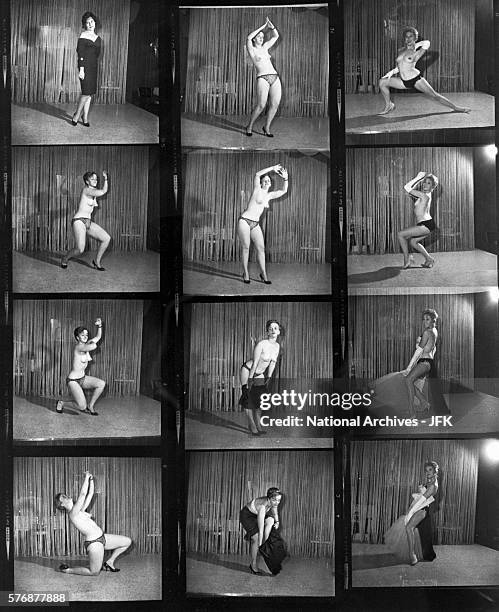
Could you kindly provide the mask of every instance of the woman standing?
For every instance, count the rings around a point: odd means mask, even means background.
[[[82,24],[83,30],[80,35],[77,46],[79,76],[81,88],[81,93],[76,110],[72,117],[72,125],[76,127],[80,118],[83,115],[83,126],[90,127],[88,117],[92,96],[97,92],[97,70],[98,60],[101,49],[101,39],[95,32],[97,17],[92,13],[88,11],[82,16]]]
[[[269,106],[263,130],[264,136],[273,137],[270,127],[280,104],[282,93],[282,88],[279,76],[272,63],[271,57],[268,50],[274,45],[279,37],[278,31],[267,16],[265,24],[249,34],[247,38],[246,47],[257,73],[257,104],[252,113],[249,124],[246,128],[246,136],[252,136],[254,124],[269,102]],[[266,42],[264,30],[270,29],[270,37]]]

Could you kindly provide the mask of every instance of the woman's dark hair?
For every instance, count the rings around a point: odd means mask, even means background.
[[[82,26],[85,27],[87,19],[92,18],[97,25],[97,18],[95,14],[89,11],[88,11],[84,13],[82,17]]]
[[[61,510],[63,509],[63,507],[60,502],[61,496],[65,495],[62,493],[58,493],[55,497],[55,505],[56,509]]]
[[[264,31],[260,31],[259,33],[254,36],[251,40],[253,46],[255,46],[255,40],[257,36],[261,33],[263,33],[264,34],[264,40],[265,38],[265,34],[262,32]]]
[[[427,315],[431,317],[435,324],[439,316],[436,310],[434,309],[425,309],[422,314],[423,318],[426,314]]]
[[[260,185],[261,185],[264,178],[267,177],[268,177],[271,182],[272,185],[272,180],[268,174],[266,174],[260,177]]]
[[[97,177],[97,173],[93,171],[88,171],[84,173],[83,178],[84,181],[87,186],[88,184],[89,179],[92,175],[96,175]]]
[[[88,333],[88,328],[85,326],[79,326],[74,329],[74,336],[77,341],[78,339],[79,334],[83,332],[85,329]]]
[[[434,461],[429,461],[424,464],[424,468],[429,467],[433,467],[435,474],[438,474],[439,468],[438,464]]]
[[[270,499],[274,498],[278,495],[281,495],[282,497],[282,492],[276,487],[272,487],[268,489],[266,493],[267,498]]]
[[[405,36],[406,32],[410,32],[413,33],[416,39],[417,40],[419,36],[417,29],[411,26],[407,26],[409,27],[405,27],[402,32],[402,36]]]
[[[266,322],[265,329],[268,332],[269,327],[274,323],[278,325],[280,330],[280,335],[283,336],[285,331],[284,328],[278,320],[271,319]]]

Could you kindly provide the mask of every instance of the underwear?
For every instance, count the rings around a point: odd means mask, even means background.
[[[257,76],[257,79],[262,78],[267,81],[270,86],[272,86],[279,77],[279,75],[277,74],[264,74],[266,75],[261,75]]]
[[[422,221],[416,224],[419,226],[423,226],[427,227],[430,231],[430,232],[435,230],[437,228],[433,219],[429,219],[427,220]]]
[[[257,227],[259,225],[259,221],[255,221],[241,216],[241,217],[238,219],[243,220],[249,225],[250,229],[250,231]]]
[[[421,74],[419,74],[411,79],[405,80],[400,77],[405,87],[408,89],[414,88],[415,83],[422,78]]]
[[[68,376],[66,379],[66,384],[69,384],[69,382],[77,382],[83,390],[83,385],[85,378],[85,374],[83,377],[76,379],[70,379]]]
[[[92,544],[96,542],[100,542],[105,548],[106,542],[105,535],[103,532],[99,537],[93,540],[89,541],[84,541],[85,550],[88,552],[88,548],[90,544]]]
[[[430,367],[433,363],[433,359],[431,358],[420,358],[418,361],[418,363],[421,363],[426,362],[430,364]]]
[[[73,224],[75,223],[73,222],[79,221],[83,222],[87,231],[90,229],[91,223],[91,219],[89,218],[73,218],[71,222]]]

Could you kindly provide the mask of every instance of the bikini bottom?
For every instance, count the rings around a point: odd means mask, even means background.
[[[257,76],[257,79],[261,78],[267,81],[270,86],[272,86],[276,81],[279,77],[280,76],[276,73],[277,74],[269,74],[261,75]]]
[[[105,535],[103,532],[102,535],[99,537],[93,540],[89,541],[84,541],[85,550],[88,552],[88,548],[90,544],[92,544],[96,542],[100,542],[105,548],[106,542]]]
[[[238,219],[243,220],[247,223],[250,228],[250,231],[257,227],[259,225],[259,221],[255,221],[241,216],[241,217]]]
[[[419,226],[423,226],[427,227],[430,231],[430,232],[435,230],[437,228],[433,219],[429,219],[427,220],[422,221],[416,224]]]
[[[83,223],[84,224],[87,231],[90,230],[91,222],[92,222],[90,218],[73,218],[71,222],[73,224],[77,221],[79,221]]]
[[[68,377],[66,379],[66,384],[69,384],[69,382],[77,382],[83,390],[83,384],[85,380],[85,374],[83,377],[76,379],[72,379]]]
[[[409,89],[414,88],[415,83],[422,78],[421,74],[419,74],[411,79],[405,80],[401,78],[401,80],[406,88]]]

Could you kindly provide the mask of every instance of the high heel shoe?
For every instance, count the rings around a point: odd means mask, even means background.
[[[64,413],[63,412],[64,405],[63,401],[57,401],[56,408],[56,412],[60,414]]]
[[[119,572],[121,570],[118,568],[112,567],[106,562],[105,562],[102,567],[102,570],[105,571],[115,572]]]
[[[264,134],[267,137],[274,137],[274,135],[272,133],[268,132],[265,126],[264,125],[262,129]]]
[[[68,263],[62,259],[61,258],[60,267],[63,269],[67,269],[68,265]]]
[[[269,285],[273,283],[269,280],[265,280],[264,276],[260,272],[260,277],[263,283]]]
[[[74,118],[74,114],[71,119],[71,122],[72,126],[76,126],[78,125],[78,121],[75,121]]]
[[[244,278],[244,274],[243,272],[242,279],[243,277],[243,282],[246,284],[250,284],[250,282],[251,282],[249,278],[247,279]]]
[[[99,271],[105,271],[105,268],[97,265],[95,261],[94,259],[92,262],[93,268]]]
[[[65,564],[60,564],[59,569],[59,571],[63,572],[68,569],[69,569],[69,566]]]
[[[254,575],[262,576],[260,575],[262,575],[260,571],[255,571],[253,568],[251,564],[250,564],[249,568],[251,573]]]
[[[251,137],[253,134],[252,130],[250,130],[248,126],[247,128],[246,126],[245,131],[246,136]]]
[[[83,412],[84,412],[93,416],[98,416],[98,413],[95,411],[90,410],[87,406]]]
[[[90,123],[88,122],[82,122],[83,124],[83,126],[88,127],[90,127]]]

